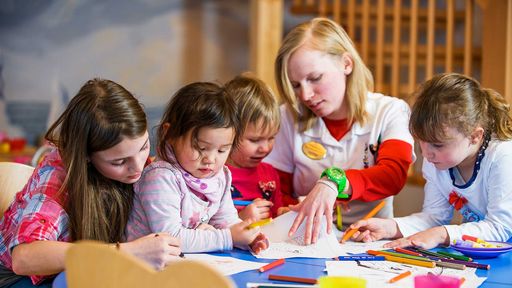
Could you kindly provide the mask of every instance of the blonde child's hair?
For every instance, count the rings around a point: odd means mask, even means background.
[[[364,63],[357,51],[352,41],[342,27],[332,20],[325,18],[315,18],[293,28],[285,37],[279,50],[275,63],[275,69],[278,91],[287,105],[289,105],[300,125],[300,131],[304,131],[310,128],[316,119],[314,113],[296,99],[288,74],[288,62],[291,56],[296,50],[305,45],[312,49],[320,51],[332,56],[341,60],[342,54],[347,53],[353,62],[353,70],[347,77],[346,91],[344,101],[347,101],[348,112],[347,119],[349,123],[358,122],[363,125],[367,119],[366,105],[367,93],[373,89],[373,78],[370,71]]]
[[[510,107],[502,95],[491,89],[482,88],[476,80],[461,74],[453,73],[439,74],[421,85],[417,93],[411,116],[409,125],[411,133],[416,138],[429,143],[439,143],[446,139],[445,128],[449,127],[454,128],[465,136],[469,136],[476,127],[481,126],[484,130],[486,135],[502,140],[512,139],[512,133]]]
[[[255,76],[249,73],[243,73],[226,83],[225,87],[228,93],[234,100],[237,106],[238,114],[241,125],[242,135],[249,124],[257,125],[261,123],[263,131],[273,131],[277,132],[280,126],[280,112],[278,103],[274,94],[269,86]]]

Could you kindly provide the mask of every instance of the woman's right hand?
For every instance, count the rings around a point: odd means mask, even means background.
[[[251,204],[247,206],[239,212],[239,216],[242,220],[246,220],[251,219],[254,221],[257,221],[263,219],[269,218],[271,217],[270,210],[270,206],[271,208],[274,204],[270,201],[259,198],[253,200]]]
[[[289,236],[292,236],[296,231],[302,222],[306,219],[306,228],[304,238],[304,242],[307,246],[312,243],[316,243],[320,230],[323,215],[326,215],[327,233],[331,233],[333,216],[332,218],[334,204],[338,193],[326,185],[319,183],[316,184],[304,200],[296,205],[290,205],[291,210],[298,212],[298,214],[289,231]]]
[[[145,261],[158,270],[162,270],[168,263],[177,259],[181,252],[179,239],[171,236],[165,232],[160,233],[156,233],[145,236],[130,242],[121,243],[120,248],[121,250],[133,255]]]
[[[397,223],[393,219],[371,218],[366,220],[360,220],[353,224],[348,228],[358,230],[353,234],[351,238],[353,241],[364,242],[370,242],[377,241],[381,239],[392,239],[396,238],[401,237],[401,233],[399,231]]]

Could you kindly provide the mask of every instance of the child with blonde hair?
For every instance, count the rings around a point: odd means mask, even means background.
[[[165,231],[180,239],[182,252],[204,252],[231,249],[235,247],[246,249],[250,248],[257,253],[267,247],[266,237],[259,232],[259,228],[247,229],[252,220],[241,221],[233,204],[230,191],[231,181],[231,173],[224,164],[234,143],[238,143],[237,136],[240,130],[235,104],[223,88],[216,84],[207,82],[195,82],[181,88],[172,98],[168,104],[158,129],[158,159],[144,169],[140,180],[135,186],[134,207],[127,226],[127,238],[132,239],[152,232]]]
[[[512,178],[509,171],[512,166],[512,120],[510,114],[510,106],[503,97],[494,90],[482,88],[478,82],[464,75],[452,73],[437,75],[422,85],[412,110],[410,129],[419,142],[424,160],[422,171],[426,181],[424,202],[422,212],[405,217],[390,219],[373,218],[359,221],[350,227],[360,230],[353,235],[353,239],[367,242],[385,238],[398,240],[387,243],[386,247],[418,246],[426,249],[448,244],[454,240],[460,239],[464,234],[491,241],[507,241],[512,235]],[[460,225],[450,225],[454,210],[460,211],[464,222]]]
[[[281,212],[285,211],[283,204],[278,173],[273,166],[262,161],[272,150],[275,137],[279,129],[280,117],[279,107],[275,96],[271,90],[264,82],[250,74],[246,73],[234,78],[226,84],[226,88],[235,101],[243,131],[241,135],[239,144],[232,151],[227,162],[233,176],[232,187],[232,198],[238,200],[251,200],[251,204],[245,207],[237,206],[240,218],[258,220],[277,216],[279,207]]]

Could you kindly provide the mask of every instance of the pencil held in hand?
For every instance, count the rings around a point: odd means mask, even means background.
[[[372,217],[376,215],[384,206],[386,202],[383,200],[376,206],[366,215],[361,219],[363,220],[367,220]],[[345,242],[352,237],[352,235],[358,230],[356,229],[347,229],[340,242],[344,243]]]

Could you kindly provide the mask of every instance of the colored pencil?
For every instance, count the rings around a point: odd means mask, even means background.
[[[382,256],[338,256],[336,259],[340,261],[384,261],[386,257]]]
[[[430,268],[432,268],[436,267],[436,262],[432,261],[425,261],[410,259],[399,257],[387,255],[383,255],[387,261],[389,261],[406,264]]]
[[[440,261],[436,261],[436,266],[448,268],[459,270],[465,270],[466,267],[467,266],[463,264],[448,262],[444,260],[451,260],[449,259],[441,259]]]
[[[245,284],[247,288],[311,288],[318,287],[317,285],[297,284],[287,284],[267,283],[259,283],[249,282]]]
[[[337,229],[341,231],[342,229],[342,217],[341,208],[341,204],[337,203],[336,206],[336,210],[337,216],[336,223]]]
[[[445,255],[452,258],[457,260],[468,261],[470,262],[474,260],[473,259],[469,257],[462,255],[455,254],[443,251],[439,251],[436,253],[443,255]]]
[[[446,262],[461,264],[462,264],[468,267],[472,267],[474,268],[488,270],[490,269],[490,265],[488,264],[479,263],[460,260],[450,259],[441,259],[441,261]]]
[[[247,206],[253,203],[251,202],[253,201],[241,200],[233,200],[234,205],[237,206]]]
[[[415,247],[409,247],[412,249],[420,253],[425,255],[429,255],[434,256],[440,258],[452,258],[445,255],[439,254],[438,253],[423,249]]]
[[[265,272],[271,269],[280,265],[283,265],[285,263],[285,259],[283,258],[274,261],[266,265],[259,268],[259,272]]]
[[[376,206],[366,215],[361,219],[363,220],[367,220],[372,217],[376,215],[384,206],[386,202],[383,200]],[[357,230],[358,229],[348,229],[342,238],[341,242],[344,242],[348,240]]]
[[[272,222],[272,218],[268,218],[264,219],[254,222],[247,226],[247,229],[252,229],[257,227],[266,225]]]
[[[386,251],[368,250],[367,253],[371,255],[386,255],[404,258],[409,259],[422,261],[426,261],[431,262],[432,260],[428,258],[424,257],[415,256],[401,253],[392,252]]]
[[[466,279],[463,277],[461,277],[460,280],[460,285],[462,285],[465,281]]]
[[[400,274],[392,278],[387,282],[389,283],[393,283],[398,281],[411,275],[412,273],[411,271],[407,271],[405,272]]]
[[[309,278],[298,277],[292,276],[278,275],[270,274],[269,276],[268,274],[268,279],[271,280],[285,281],[292,282],[310,284],[317,284],[317,279]]]
[[[419,253],[405,249],[397,247],[398,248],[394,248],[395,251],[399,253],[408,254],[413,256],[417,256],[422,257],[423,255]]]

